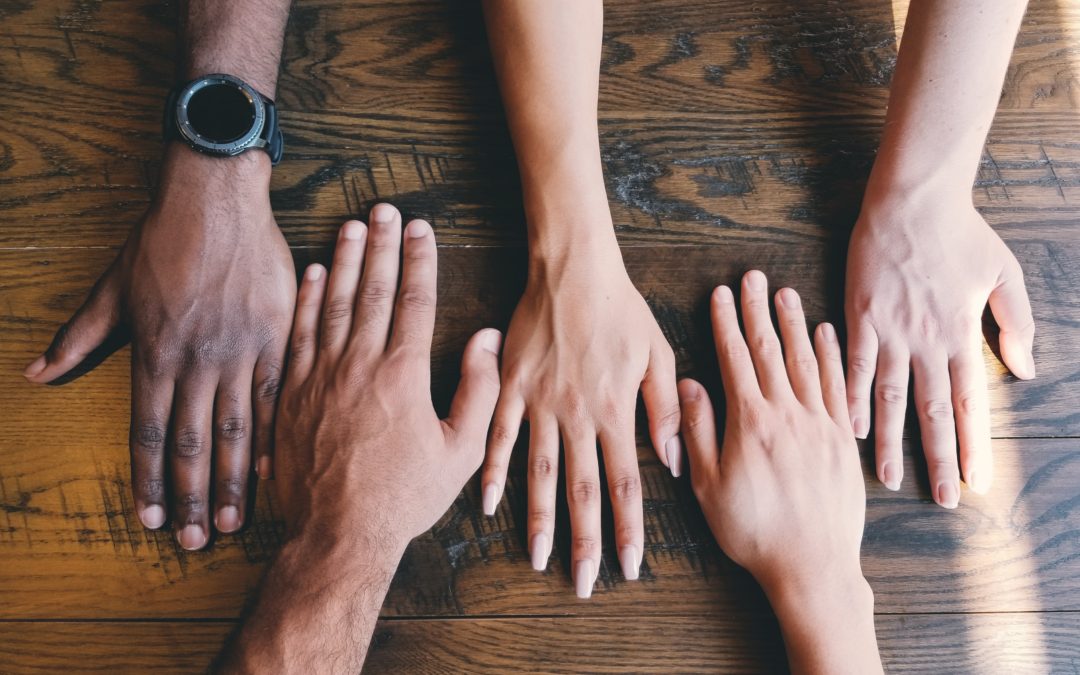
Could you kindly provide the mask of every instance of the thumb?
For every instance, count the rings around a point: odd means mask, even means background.
[[[92,352],[104,342],[119,322],[119,301],[110,269],[95,285],[88,298],[69,320],[58,330],[46,352],[29,364],[23,374],[30,381],[36,383],[48,383],[65,374],[80,363]]]
[[[994,317],[1000,329],[1000,346],[1002,359],[1007,367],[1019,378],[1025,380],[1035,378],[1035,368],[1032,351],[1034,335],[1034,322],[1031,308],[1024,282],[1022,269],[1010,251],[1009,260],[996,286],[989,297],[989,304]]]
[[[465,349],[463,357],[460,383],[452,401],[449,415],[444,422],[459,446],[475,456],[477,467],[483,459],[488,429],[500,393],[500,385],[498,357],[502,341],[502,334],[496,329],[484,329],[473,335]]]

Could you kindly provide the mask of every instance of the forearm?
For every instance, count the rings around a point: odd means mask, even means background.
[[[291,673],[296,672],[355,673],[361,670],[381,606],[405,546],[386,539],[358,536],[353,543],[311,542],[312,536],[291,541],[285,545],[269,570],[250,615],[219,657],[214,671],[226,673]]]
[[[785,580],[766,586],[766,592],[780,623],[792,672],[796,674],[847,673],[862,675],[882,672],[875,634],[872,591],[860,573],[845,574],[832,580],[826,570],[803,583]]]
[[[1015,38],[1026,6],[1026,0],[987,3],[976,0],[912,0],[892,83],[884,134],[868,190],[868,198],[898,194],[910,194],[926,188],[967,195],[974,180],[985,139],[993,119]]]
[[[484,0],[484,10],[496,70],[521,173],[531,252],[536,256],[594,243],[605,246],[615,245],[602,169],[597,124],[597,105],[603,17],[602,0]]]

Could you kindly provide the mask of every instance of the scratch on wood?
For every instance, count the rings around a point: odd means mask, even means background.
[[[1052,178],[1059,194],[1063,201],[1067,201],[1065,194],[1062,187],[1062,182],[1057,174],[1052,161],[1049,157],[1042,142],[1039,142],[1039,149],[1048,167]]]

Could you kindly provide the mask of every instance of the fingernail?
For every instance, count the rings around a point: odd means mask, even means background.
[[[627,581],[637,580],[639,575],[640,560],[639,559],[637,549],[634,545],[626,545],[620,549],[619,556],[620,563],[624,577]]]
[[[497,504],[499,500],[498,487],[495,483],[489,483],[483,487],[482,505],[484,514],[488,516],[494,516]]]
[[[371,214],[371,218],[374,222],[384,224],[392,222],[394,219],[396,214],[396,210],[392,205],[385,203],[380,203],[373,208]]]
[[[761,271],[755,270],[751,270],[745,274],[746,283],[748,288],[755,291],[760,291],[765,289],[767,283],[765,275]]]
[[[420,238],[425,236],[431,232],[431,228],[429,224],[422,220],[411,221],[406,229],[406,236],[410,238]]]
[[[272,461],[270,456],[261,456],[257,462],[257,473],[260,478],[266,480],[270,479],[272,472]]]
[[[888,461],[883,464],[882,468],[883,482],[889,490],[896,491],[899,489],[901,482],[901,473],[900,468],[896,462],[892,461]]]
[[[531,546],[531,563],[534,570],[543,572],[546,568],[548,559],[550,555],[547,535],[543,533],[537,533],[532,537]]]
[[[305,276],[309,281],[315,281],[321,278],[323,273],[323,269],[321,265],[313,264],[306,269]]]
[[[834,327],[829,323],[822,323],[821,326],[822,336],[824,340],[831,343],[837,341],[836,333]]]
[[[354,241],[362,238],[364,234],[364,225],[358,221],[350,221],[345,223],[342,229],[342,235],[345,239]]]
[[[868,424],[866,419],[862,417],[853,417],[852,424],[854,435],[859,439],[865,439],[868,434]]]
[[[489,329],[482,334],[480,344],[483,349],[497,355],[499,354],[502,340],[502,336],[500,332],[494,329]]]
[[[714,296],[717,302],[724,304],[729,304],[733,303],[733,295],[731,289],[724,285],[716,287]]]
[[[199,550],[206,544],[207,538],[203,528],[197,524],[190,524],[181,529],[177,534],[177,538],[180,545],[185,549],[190,551]]]
[[[215,526],[219,532],[231,533],[239,529],[241,524],[239,511],[235,506],[227,505],[218,510],[215,519]]]
[[[38,375],[45,369],[47,362],[45,355],[41,355],[26,367],[23,374],[25,378],[32,378]]]
[[[1026,368],[1025,379],[1031,379],[1035,378],[1036,374],[1036,370],[1032,352],[1031,354],[1029,351],[1026,356]]]
[[[576,594],[578,598],[587,599],[591,597],[594,582],[593,575],[593,566],[591,560],[586,559],[578,561],[575,566],[575,573],[574,577]]]
[[[967,482],[970,489],[979,494],[984,494],[989,491],[990,481],[983,478],[983,474],[973,469],[967,473]]]
[[[146,528],[153,529],[161,528],[165,521],[165,510],[159,505],[150,505],[141,510],[140,515],[140,520]]]
[[[800,300],[797,292],[790,288],[783,288],[780,292],[780,298],[785,307],[792,309],[797,309],[800,305]]]
[[[669,439],[665,445],[665,450],[668,462],[668,466],[673,476],[677,479],[681,474],[681,441],[677,435]]]
[[[946,481],[938,484],[938,504],[945,508],[952,509],[958,507],[959,497],[959,488],[953,481]]]

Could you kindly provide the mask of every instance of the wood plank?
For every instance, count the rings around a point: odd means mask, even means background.
[[[436,620],[382,620],[378,625],[365,673],[731,673],[786,672],[782,642],[772,616],[713,613],[696,616],[658,617],[625,614],[617,618],[539,618]],[[879,615],[876,620],[881,653],[887,673],[1014,673],[1018,675],[1073,672],[1080,657],[1080,613],[1000,614]],[[69,671],[115,673],[186,673],[199,671],[215,656],[233,622],[142,622],[96,623],[0,623],[0,659],[5,673],[22,674]]]
[[[169,534],[142,531],[132,511],[129,494],[127,443],[127,356],[124,350],[80,380],[61,388],[35,388],[23,383],[17,373],[76,304],[111,251],[30,251],[0,251],[0,403],[5,425],[0,454],[0,618],[233,617],[279,544],[281,529],[263,489],[255,523],[239,536],[220,538],[207,553],[182,553]],[[868,514],[864,565],[884,612],[1067,610],[1080,608],[1080,499],[1080,440],[1066,438],[1042,440],[1002,439],[996,442],[996,485],[988,497],[965,494],[961,510],[950,513],[932,505],[917,450],[908,445],[905,489],[891,494],[873,482],[867,453]],[[523,454],[519,447],[506,498],[494,519],[481,517],[477,485],[471,484],[439,527],[411,547],[386,606],[388,616],[548,613],[596,616],[654,606],[657,613],[725,611],[764,605],[757,588],[715,549],[686,482],[671,479],[638,434],[645,495],[647,548],[641,583],[624,583],[609,547],[594,600],[581,603],[572,597],[565,558],[565,512],[550,572],[534,574],[525,556]],[[811,319],[836,318],[835,282],[824,273],[824,251],[795,246],[763,256],[743,243],[724,247],[627,248],[627,264],[675,347],[682,372],[701,374],[715,385],[705,315],[707,293],[715,282],[730,282],[755,261],[775,279],[802,288]],[[996,436],[1078,435],[1076,350],[1080,311],[1080,245],[1044,239],[1017,248],[1034,277],[1029,281],[1040,329],[1036,355],[1042,375],[1032,383],[1011,382],[997,362],[990,366]],[[440,312],[434,352],[436,399],[445,410],[462,344],[469,333],[485,324],[505,325],[521,279],[521,251],[485,248],[443,248],[440,272]],[[326,251],[303,250],[298,255],[326,257]]]
[[[894,50],[893,7],[878,0],[800,3],[796,12],[786,0],[713,4],[666,0],[654,3],[609,3],[601,129],[613,213],[625,243],[712,241],[732,230],[777,237],[776,228],[817,236],[851,227],[879,133]],[[523,234],[515,164],[488,58],[477,5],[434,2],[368,3],[298,3],[290,26],[280,95],[287,138],[287,161],[275,171],[273,204],[292,244],[323,242],[334,223],[388,196],[446,229],[447,243],[521,242]],[[7,223],[0,235],[2,247],[118,245],[146,207],[157,172],[161,105],[172,71],[172,11],[152,1],[86,6],[69,0],[53,0],[10,7],[0,48],[0,160],[0,211]],[[1029,9],[975,195],[994,225],[1076,222],[1080,159],[1072,132],[1080,123],[1074,35],[1080,30],[1080,6],[1037,0]]]

